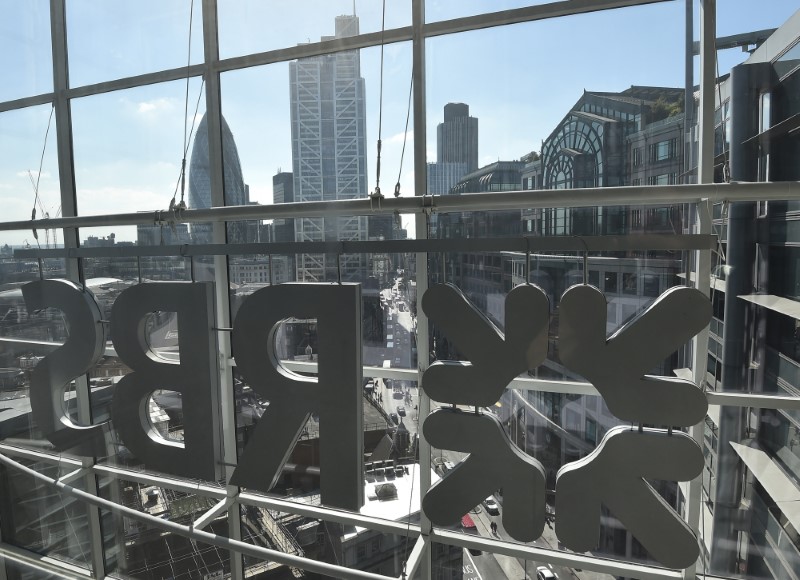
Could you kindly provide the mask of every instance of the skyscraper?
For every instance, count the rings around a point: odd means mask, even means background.
[[[437,125],[437,163],[428,163],[427,184],[428,193],[432,195],[445,195],[449,193],[451,188],[465,175],[478,169],[478,119],[469,115],[469,105],[462,103],[448,103],[444,108],[444,122]]]
[[[211,208],[211,187],[209,161],[207,117],[204,115],[198,126],[194,139],[189,170],[189,195],[188,204],[191,209]],[[245,205],[249,203],[249,195],[244,181],[237,148],[231,130],[223,117],[222,119],[222,137],[224,184],[224,197],[226,205]],[[212,243],[211,224],[200,223],[191,225],[191,235],[193,243]],[[237,222],[228,225],[228,241],[232,243],[242,243],[249,241],[246,234],[247,228],[245,222]]]
[[[280,171],[272,177],[273,185],[273,204],[290,203],[294,201],[293,182],[293,174],[290,172],[284,172]],[[275,219],[273,222],[275,241],[280,242],[290,242],[295,240],[295,225],[293,219]]]
[[[365,84],[360,72],[360,57],[358,51],[344,51],[333,54],[303,59],[290,63],[291,119],[294,195],[294,201],[327,201],[366,197],[367,190]],[[295,241],[352,240],[366,240],[368,232],[367,216],[299,218],[295,220]],[[318,281],[331,280],[337,277],[337,257],[323,254],[299,254],[297,258],[297,280],[302,281]],[[359,255],[341,255],[341,277],[345,280],[362,280],[366,271],[365,258]],[[335,37],[323,37],[322,41],[359,34],[358,18],[353,14],[335,18]]]
[[[437,163],[467,163],[467,173],[478,170],[478,119],[469,115],[469,105],[462,103],[447,103],[444,108],[444,122],[437,125]]]

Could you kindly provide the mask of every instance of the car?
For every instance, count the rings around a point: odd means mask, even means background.
[[[399,419],[397,414],[393,412],[388,414],[391,420],[395,425],[399,424]]]
[[[468,534],[478,535],[476,524],[469,514],[465,514],[461,519],[461,527],[464,532]],[[476,556],[482,555],[482,551],[478,549],[473,548],[469,548],[469,554]]]
[[[546,566],[537,566],[537,580],[557,580],[557,576],[551,569]]]
[[[488,496],[482,503],[487,513],[490,515],[496,516],[500,514],[499,506],[493,496]]]
[[[405,417],[406,415],[406,411],[404,406],[398,406],[396,407],[397,415],[399,415],[401,417]]]

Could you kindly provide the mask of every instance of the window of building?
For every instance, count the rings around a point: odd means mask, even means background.
[[[623,293],[628,294],[637,294],[637,275],[634,273],[623,273]]]
[[[615,272],[610,272],[606,271],[604,277],[604,288],[605,292],[610,293],[617,293],[618,289],[618,274]]]
[[[565,414],[565,428],[569,431],[575,434],[580,434],[581,429],[580,418],[581,420],[581,415],[571,409],[567,408]]]
[[[654,176],[648,177],[648,185],[671,185],[676,183],[677,175],[676,173],[665,173]]]
[[[633,158],[633,167],[637,167],[641,166],[643,161],[642,157],[643,147],[637,147],[632,150]]]
[[[651,162],[658,162],[672,159],[676,156],[677,148],[677,139],[675,138],[661,141],[649,146],[649,156]]]
[[[585,439],[589,442],[593,444],[597,444],[597,424],[594,420],[587,418],[585,421]]]
[[[646,274],[642,276],[643,283],[642,292],[644,296],[653,297],[657,297],[660,293],[660,288],[659,277],[655,275],[651,274]]]

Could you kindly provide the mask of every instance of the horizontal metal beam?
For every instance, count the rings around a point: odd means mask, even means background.
[[[749,407],[794,410],[800,410],[800,397],[796,397],[771,394],[738,393],[707,391],[706,395],[709,405],[721,405],[737,407]],[[507,388],[511,389],[591,396],[599,396],[600,392],[589,382],[549,380],[523,377],[518,377],[510,382]],[[416,369],[387,368],[370,366],[363,366],[363,376],[371,377],[418,381],[419,375]],[[49,351],[61,346],[62,342],[34,341],[16,338],[2,337],[0,342],[11,344],[16,343]],[[316,374],[318,370],[317,363],[287,360],[280,363],[291,371]],[[0,450],[29,458],[39,458],[40,452],[0,444]],[[122,474],[120,468],[105,466],[95,466],[96,471],[113,469],[116,473]],[[112,346],[105,348],[105,356],[117,356]],[[73,461],[74,465],[80,465],[80,461]],[[188,486],[193,490],[197,486]],[[236,360],[231,360],[234,367]]]
[[[476,549],[537,562],[603,573],[618,577],[637,578],[643,580],[653,580],[676,579],[681,577],[681,571],[655,567],[561,551],[551,550],[523,544],[518,544],[449,530],[433,529],[429,538],[434,542],[471,549]]]
[[[348,200],[300,202],[282,204],[233,206],[177,211],[160,210],[86,216],[0,222],[0,231],[133,225],[162,225],[166,227],[174,223],[190,223],[367,215],[405,214],[437,212],[441,213],[539,208],[669,205],[698,202],[704,199],[714,202],[781,200],[800,200],[800,181],[780,182],[700,184],[635,187],[618,187],[478,193],[458,195],[398,197],[385,199],[379,202],[364,198]]]
[[[214,70],[218,72],[226,72],[256,66],[260,66],[335,53],[379,46],[412,40],[412,28],[408,26],[398,28],[346,37],[322,41],[299,44],[293,47],[282,48],[238,57],[233,57],[221,60],[214,65]]]
[[[294,567],[331,577],[356,580],[394,580],[393,577],[352,569],[282,552],[277,550],[262,547],[200,530],[147,514],[59,482],[19,463],[0,453],[0,463],[56,488],[59,492],[98,507],[145,523],[150,526],[168,531],[184,537],[256,558],[274,561],[287,566]]]
[[[0,545],[0,566],[4,567],[11,563],[16,564],[20,570],[40,572],[39,577],[44,578],[58,578],[68,580],[84,580],[88,578],[97,578],[87,569],[80,568],[70,563],[31,551],[23,549],[3,541]]]
[[[565,0],[561,1],[464,17],[437,22],[426,23],[423,34],[428,37],[474,30],[498,26],[528,22],[613,9],[672,1],[673,0]]]
[[[735,407],[748,407],[800,411],[800,397],[764,394],[725,392],[706,391],[706,397],[710,405],[715,405]]]
[[[226,490],[221,487],[217,487],[186,480],[165,476],[151,472],[143,472],[106,464],[98,464],[91,467],[97,476],[105,476],[125,481],[133,482],[176,490],[187,493],[200,495],[219,500],[223,500],[227,498]]]
[[[187,66],[127,77],[69,89],[66,94],[68,99],[78,98],[155,84],[180,80],[185,80],[189,77],[199,77],[203,75],[206,67],[203,63]]]
[[[55,465],[82,468],[82,463],[80,460],[56,454],[52,449],[46,449],[38,450],[16,446],[9,443],[10,438],[5,438],[3,443],[0,443],[0,452],[10,456],[19,457],[34,462],[44,461]],[[10,439],[16,443],[34,446],[40,444],[50,446],[49,442],[43,442],[35,440],[20,440]]]
[[[43,94],[0,103],[0,113],[45,104],[52,104],[54,99],[54,94],[52,93]]]
[[[420,535],[420,529],[418,524],[395,521],[369,516],[355,512],[348,512],[332,509],[317,505],[311,505],[295,501],[275,498],[253,493],[241,492],[238,496],[238,502],[242,505],[250,505],[276,511],[320,519],[341,524],[356,526],[385,533],[415,538]]]
[[[630,235],[588,236],[534,236],[499,238],[463,238],[326,242],[291,242],[235,244],[192,244],[165,246],[119,246],[47,249],[34,248],[14,250],[15,258],[76,258],[182,256],[298,254],[305,253],[352,254],[439,252],[576,252],[602,252],[648,250],[709,250],[717,247],[717,237],[712,235],[686,234],[634,234]]]
[[[5,344],[13,346],[25,347],[34,352],[49,352],[65,344],[59,341],[45,341],[19,338],[15,337],[0,337],[0,346]],[[104,352],[104,356],[117,356],[113,347],[108,342]]]

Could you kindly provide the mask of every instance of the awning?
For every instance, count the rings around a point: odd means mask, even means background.
[[[775,463],[765,452],[757,448],[748,447],[744,445],[731,442],[732,447],[769,495],[796,530],[800,530],[800,491],[793,482]]]

